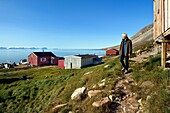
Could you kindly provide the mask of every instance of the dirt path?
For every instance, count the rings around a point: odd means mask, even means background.
[[[136,100],[137,95],[136,93],[131,91],[131,88],[136,86],[137,84],[133,79],[132,75],[131,74],[130,72],[129,74],[123,75],[123,78],[117,82],[119,83],[116,84],[116,88],[120,89],[124,94],[125,92],[125,96],[119,101],[120,106],[117,109],[116,113],[141,113],[143,112],[139,109],[142,107],[139,103],[137,99]]]
[[[137,100],[137,94],[134,92],[132,90],[133,87],[137,86],[137,83],[134,81],[132,73],[127,73],[129,74],[122,74],[122,79],[119,80],[116,85],[116,88],[121,90],[121,91],[126,94],[125,95],[119,102],[120,106],[118,106],[116,113],[143,113],[143,106],[141,105],[139,100]],[[132,58],[129,60],[133,60],[133,61],[141,63],[141,62],[146,61],[149,56],[153,55],[153,52],[148,52],[150,53],[143,54],[143,55]]]

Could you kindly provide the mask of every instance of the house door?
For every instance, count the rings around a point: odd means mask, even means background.
[[[51,59],[51,64],[53,64],[53,59]]]
[[[72,70],[72,63],[70,63],[70,67]]]

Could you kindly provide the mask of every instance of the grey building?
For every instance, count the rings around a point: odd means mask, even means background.
[[[69,56],[65,56],[65,60],[64,63],[65,69],[79,69],[83,67],[87,67],[85,66],[100,64],[102,61],[103,60],[96,55],[92,55],[86,54],[84,55],[79,55]]]

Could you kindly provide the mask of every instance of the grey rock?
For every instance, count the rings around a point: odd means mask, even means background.
[[[86,88],[84,87],[80,88],[77,88],[73,93],[71,96],[71,99],[74,100],[81,100],[82,95],[86,94],[85,93]]]

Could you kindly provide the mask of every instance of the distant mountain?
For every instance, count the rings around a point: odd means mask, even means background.
[[[153,40],[153,24],[151,24],[143,28],[133,36],[130,38],[132,40],[133,46],[134,47],[135,47],[144,42],[148,42]],[[105,48],[101,48],[105,50],[109,48],[119,49],[119,45],[114,46]]]
[[[5,47],[0,47],[0,49],[8,49]]]
[[[45,50],[49,48],[45,47],[39,48],[33,47],[28,48],[24,47],[8,47],[10,48],[2,47],[4,48],[0,47],[0,49],[6,48],[7,49],[41,49]]]

